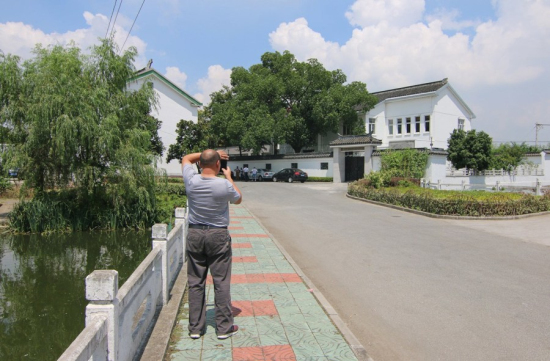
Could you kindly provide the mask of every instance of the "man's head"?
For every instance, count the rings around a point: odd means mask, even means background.
[[[199,161],[200,163],[201,168],[210,168],[215,170],[219,170],[217,167],[220,165],[217,163],[220,159],[220,156],[218,152],[212,149],[207,149],[201,153]]]

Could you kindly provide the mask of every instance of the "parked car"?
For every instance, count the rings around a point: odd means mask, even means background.
[[[9,169],[8,172],[8,176],[11,178],[17,178],[19,173],[19,168],[14,168],[16,169]]]
[[[266,169],[257,169],[257,181],[270,180],[271,180],[274,174],[274,172],[270,170]],[[252,179],[252,173],[253,172],[249,171],[249,179],[253,180]]]
[[[272,178],[274,182],[281,181],[288,181],[290,184],[294,181],[299,181],[303,183],[308,179],[308,174],[300,169],[294,168],[286,168],[274,174]]]

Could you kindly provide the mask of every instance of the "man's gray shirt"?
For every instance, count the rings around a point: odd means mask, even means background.
[[[196,166],[187,164],[183,169],[183,175],[189,207],[189,223],[208,225],[219,227],[227,227],[229,224],[229,211],[228,202],[235,203],[240,199],[240,195],[229,181],[225,179],[217,177],[203,177],[196,172]]]

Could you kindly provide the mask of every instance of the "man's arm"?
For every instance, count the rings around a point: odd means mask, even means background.
[[[185,155],[182,159],[182,166],[184,166],[188,164],[193,164],[197,163],[200,159],[200,157],[201,153],[199,151],[198,153],[194,153]]]

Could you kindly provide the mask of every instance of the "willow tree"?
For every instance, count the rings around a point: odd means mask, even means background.
[[[131,48],[120,55],[112,40],[106,39],[85,54],[75,46],[35,47],[33,58],[20,65],[19,82],[10,81],[19,87],[5,92],[10,94],[17,93],[7,105],[1,120],[10,131],[11,145],[4,157],[12,167],[18,167],[25,180],[25,188],[34,190],[35,200],[40,201],[47,199],[54,203],[56,195],[72,200],[58,211],[66,218],[77,218],[78,228],[101,227],[107,224],[111,227],[146,225],[152,223],[155,203],[154,186],[153,150],[159,148],[153,144],[159,124],[157,120],[148,115],[156,103],[152,87],[147,84],[137,91],[128,91],[126,85],[135,70],[133,66],[136,50]],[[11,59],[4,58],[4,63]]]
[[[259,152],[264,144],[288,143],[297,153],[307,146],[314,144],[319,134],[324,135],[330,132],[336,133],[341,125],[353,130],[357,134],[364,132],[364,120],[359,117],[355,109],[359,107],[367,111],[376,104],[376,98],[369,94],[364,83],[356,82],[346,84],[347,78],[341,70],[328,71],[316,58],[300,63],[290,52],[286,51],[282,54],[278,52],[262,54],[261,63],[253,65],[248,69],[237,67],[232,69],[231,85],[212,95],[211,103],[213,132],[220,135],[229,145],[236,145]]]

